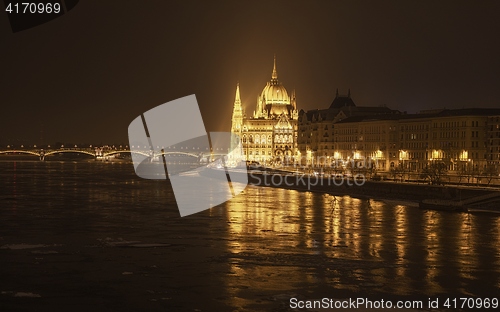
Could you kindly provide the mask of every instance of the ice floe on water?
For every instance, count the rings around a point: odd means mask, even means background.
[[[412,208],[419,207],[419,203],[414,201],[402,200],[397,200],[385,199],[380,200],[385,203],[390,205],[401,206],[414,207]]]
[[[144,248],[150,248],[163,247],[167,247],[171,246],[171,244],[155,243],[134,243],[136,244],[132,244],[123,246],[121,247],[127,247]]]
[[[132,244],[140,243],[140,241],[127,241],[122,239],[124,238],[113,239],[109,237],[104,238],[106,239],[97,239],[102,245],[107,246],[115,247],[124,246]]]
[[[35,250],[30,252],[33,254],[40,254],[44,255],[53,254],[58,254],[58,252],[53,250]]]
[[[40,295],[35,293],[27,292],[23,292],[5,291],[1,291],[1,295],[6,295],[14,297],[25,298],[39,298],[42,296]]]
[[[18,250],[29,249],[43,248],[50,247],[57,247],[62,245],[52,244],[54,245],[38,244],[28,244],[22,243],[20,244],[9,244],[1,246],[0,249]]]
[[[166,247],[172,246],[170,245],[172,244],[156,243],[143,243],[140,241],[128,241],[121,239],[123,238],[113,239],[108,237],[104,239],[98,239],[98,240],[101,244],[105,246],[116,247],[123,247],[144,248]]]

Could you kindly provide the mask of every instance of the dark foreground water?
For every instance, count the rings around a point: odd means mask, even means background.
[[[251,186],[231,201],[196,215],[180,218],[168,182],[137,179],[129,163],[8,161],[0,164],[0,311],[287,311],[291,297],[300,300],[324,298],[354,298],[363,297],[379,300],[419,299],[424,301],[460,297],[484,298],[500,297],[500,218],[489,215],[475,215],[422,211],[410,204],[357,199],[346,196],[340,198],[340,206],[332,210],[329,197],[322,194]]]

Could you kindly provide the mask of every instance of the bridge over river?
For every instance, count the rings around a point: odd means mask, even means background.
[[[0,157],[3,155],[30,155],[38,158],[43,162],[47,157],[60,154],[72,154],[87,155],[96,159],[97,160],[106,160],[113,156],[121,154],[138,154],[153,159],[163,156],[175,155],[182,156],[182,155],[196,158],[201,161],[203,159],[212,161],[227,154],[219,152],[203,151],[195,150],[191,151],[186,149],[186,150],[167,151],[162,149],[161,153],[147,149],[141,150],[133,149],[135,150],[110,148],[78,148],[80,147],[66,148],[63,147],[55,149],[50,149],[24,148],[0,150]]]

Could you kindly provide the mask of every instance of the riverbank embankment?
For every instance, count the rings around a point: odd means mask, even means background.
[[[307,191],[327,193],[333,195],[346,195],[363,198],[388,199],[411,201],[419,202],[424,199],[446,199],[460,201],[489,194],[500,191],[495,189],[438,185],[420,184],[408,182],[402,182],[374,181],[349,178],[337,179],[304,175],[287,175],[279,174],[249,173],[249,184],[268,187],[275,187],[303,191]],[[496,206],[490,203],[490,206]]]

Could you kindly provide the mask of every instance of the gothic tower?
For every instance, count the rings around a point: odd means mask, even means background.
[[[239,82],[237,85],[235,99],[233,107],[232,120],[231,132],[240,135],[242,130],[243,122],[243,114],[241,102],[240,97],[239,86]]]

